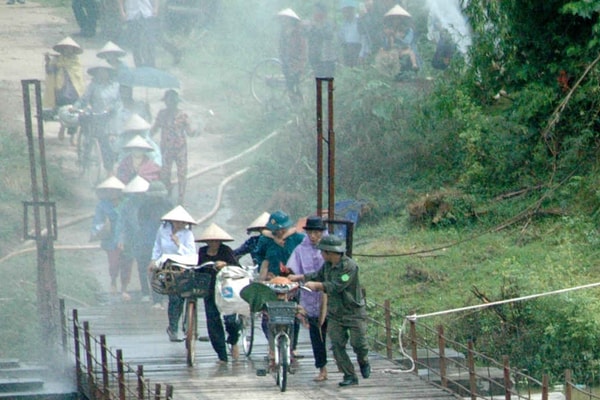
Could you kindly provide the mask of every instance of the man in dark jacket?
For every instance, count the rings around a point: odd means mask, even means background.
[[[328,296],[328,307],[327,311],[328,325],[328,332],[333,348],[333,353],[339,369],[344,373],[344,380],[338,384],[343,387],[357,385],[358,381],[354,366],[346,351],[346,345],[349,339],[358,361],[363,378],[369,378],[371,370],[368,358],[367,331],[365,301],[359,279],[358,266],[352,259],[345,255],[345,245],[341,238],[335,235],[329,235],[322,238],[318,246],[325,261],[322,267],[319,271],[302,275],[290,275],[289,278],[293,281],[306,281],[305,287],[315,291],[324,291]]]

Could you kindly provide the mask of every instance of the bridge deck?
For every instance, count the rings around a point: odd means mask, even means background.
[[[108,346],[112,349],[121,349],[126,362],[134,368],[138,365],[144,365],[144,375],[152,383],[168,383],[173,385],[175,399],[271,399],[279,399],[283,396],[313,399],[431,399],[448,400],[456,397],[430,385],[413,374],[399,372],[396,365],[377,354],[371,354],[372,376],[368,379],[360,379],[359,385],[341,389],[337,384],[342,378],[330,356],[329,371],[329,380],[317,383],[312,380],[317,373],[315,369],[307,329],[301,328],[298,350],[306,358],[298,359],[294,375],[289,375],[286,393],[280,392],[272,375],[258,376],[255,370],[266,367],[267,343],[257,323],[254,348],[250,359],[241,355],[240,360],[220,366],[209,342],[197,342],[195,367],[191,368],[186,365],[184,343],[169,343],[165,330],[167,322],[166,311],[151,309],[148,303],[112,301],[106,306],[78,309],[80,322],[88,321],[93,335],[106,334]],[[199,335],[207,336],[203,310],[199,309]]]

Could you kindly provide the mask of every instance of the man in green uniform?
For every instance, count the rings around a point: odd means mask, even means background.
[[[302,275],[290,275],[289,278],[294,281],[306,281],[304,286],[312,290],[325,292],[328,296],[327,317],[329,322],[327,332],[330,337],[333,348],[333,353],[339,369],[344,373],[343,381],[338,384],[343,387],[357,385],[358,381],[354,366],[346,351],[346,345],[349,339],[358,361],[363,378],[369,378],[371,370],[368,358],[368,348],[366,336],[366,317],[365,302],[359,279],[357,263],[345,255],[345,244],[337,235],[329,235],[322,238],[318,246],[325,262],[319,271]]]

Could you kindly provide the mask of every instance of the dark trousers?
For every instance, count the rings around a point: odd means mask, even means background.
[[[311,343],[313,354],[315,361],[315,367],[319,369],[325,367],[327,363],[326,333],[327,329],[327,320],[320,326],[318,317],[308,317],[309,327],[309,331]]]
[[[333,349],[334,358],[340,371],[344,374],[344,378],[357,378],[354,366],[346,351],[346,346],[349,339],[352,348],[356,355],[359,366],[368,363],[368,347],[366,335],[366,321],[362,319],[349,320],[344,322],[332,319],[328,320],[328,333],[330,337]]]
[[[178,295],[169,295],[168,298],[169,298],[167,310],[169,322],[169,326],[172,332],[176,333],[178,328],[179,320],[183,312],[183,310],[185,299]]]
[[[137,67],[144,66],[155,67],[155,58],[157,39],[158,20],[154,17],[149,18],[139,18],[131,21],[127,21],[125,33],[125,42],[127,46],[132,52],[135,66]]]
[[[98,17],[98,7],[95,0],[72,0],[72,9],[77,22],[81,30],[81,34],[87,37],[91,37],[95,36]]]
[[[225,337],[225,333],[220,313],[215,302],[214,293],[211,293],[204,298],[205,312],[209,337],[212,347],[217,354],[220,361],[228,361]]]
[[[359,57],[362,46],[360,43],[343,43],[342,46],[342,51],[343,63],[348,67],[356,67],[359,63]]]

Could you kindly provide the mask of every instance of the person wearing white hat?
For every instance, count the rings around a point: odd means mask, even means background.
[[[148,181],[152,181],[160,179],[160,175],[161,167],[148,156],[154,149],[141,135],[137,135],[124,146],[124,150],[129,154],[121,160],[118,165],[116,171],[116,176],[124,182],[128,182],[137,175],[141,176]]]
[[[231,248],[222,242],[235,240],[221,228],[217,224],[213,223],[201,233],[197,241],[206,243],[206,245],[199,248],[198,255],[198,265],[212,261],[216,262],[216,269],[207,271],[212,275],[209,294],[204,299],[204,305],[208,332],[210,341],[213,348],[217,354],[219,361],[224,363],[228,360],[226,343],[232,345],[232,357],[235,361],[239,356],[239,349],[237,343],[239,339],[239,320],[235,314],[223,316],[228,337],[226,339],[220,312],[215,303],[215,288],[217,271],[221,268],[227,265],[240,266]]]
[[[125,148],[130,141],[139,135],[141,137],[152,147],[152,150],[147,153],[148,157],[154,161],[159,167],[162,166],[162,158],[160,148],[156,142],[151,138],[150,133],[151,124],[145,119],[137,113],[131,113],[123,108],[120,114],[120,117],[124,117],[127,113],[129,116],[120,129],[119,135],[116,142],[116,150],[119,163],[120,162],[129,155],[129,151]]]
[[[240,246],[233,250],[234,254],[238,260],[246,254],[250,254],[252,260],[254,265],[258,265],[257,245],[262,232],[266,227],[270,214],[264,211],[260,216],[255,219],[246,229],[247,234],[251,236]]]
[[[73,104],[84,93],[85,87],[83,76],[83,69],[80,61],[79,56],[83,51],[79,44],[75,42],[72,38],[66,37],[55,45],[52,49],[59,54],[53,55],[45,53],[45,75],[43,99],[43,106],[47,113],[54,116],[60,108]],[[64,132],[67,127],[62,122],[58,134],[60,140],[64,140]],[[73,141],[77,128],[75,127],[69,127],[67,131]]]
[[[282,70],[285,77],[288,95],[293,104],[302,101],[302,94],[299,87],[300,79],[304,72],[307,61],[307,45],[300,18],[292,9],[288,8],[281,11],[277,14],[280,24],[279,49],[279,55],[282,65]]]
[[[411,25],[411,15],[404,9],[400,6],[396,5],[389,10],[384,16],[384,50],[395,55],[397,52],[397,59],[400,71],[396,76],[397,81],[407,78],[409,73],[415,74],[420,68],[421,60],[416,45],[416,41],[414,29]]]
[[[96,205],[90,233],[90,241],[100,241],[101,248],[106,252],[108,263],[111,286],[111,292],[117,293],[117,280],[119,276],[119,250],[117,245],[116,230],[118,219],[118,208],[122,198],[122,192],[125,186],[122,182],[115,177],[110,177],[99,184],[96,188],[96,193],[99,200]]]
[[[342,0],[340,8],[342,13],[342,22],[338,33],[339,39],[342,49],[342,58],[343,64],[349,67],[354,67],[364,60],[370,51],[366,34],[357,15],[357,2],[352,0]]]
[[[151,260],[148,269],[151,270],[157,267],[157,260],[164,254],[172,254],[185,255],[196,254],[196,250],[193,232],[191,231],[190,226],[197,224],[191,216],[180,204],[161,217],[162,223],[158,229],[152,252]],[[179,341],[178,334],[179,321],[183,311],[184,303],[184,298],[177,295],[169,295],[168,306],[168,322],[167,333],[170,341]],[[161,308],[161,304],[155,304],[155,308]]]

